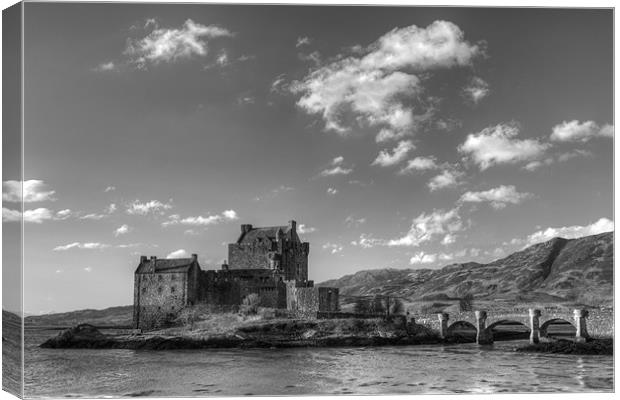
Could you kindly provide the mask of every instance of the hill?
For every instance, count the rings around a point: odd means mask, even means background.
[[[607,304],[613,302],[613,232],[573,239],[555,238],[549,241],[534,245],[487,264],[480,264],[474,262],[448,265],[440,269],[382,269],[361,271],[341,278],[323,282],[318,285],[339,287],[346,303],[346,296],[373,295],[389,295],[401,297],[410,301],[459,299],[472,294],[476,300],[500,300],[520,302],[560,302],[567,301],[595,305]]]
[[[25,317],[25,326],[74,326],[83,323],[88,323],[97,326],[128,326],[132,325],[133,311],[133,306],[122,306],[112,307],[100,310],[89,309],[35,316],[29,316]]]

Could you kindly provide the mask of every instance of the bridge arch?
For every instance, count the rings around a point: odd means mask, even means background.
[[[551,326],[555,324],[562,325],[570,325],[573,331],[573,336],[576,331],[577,327],[574,321],[569,318],[563,317],[556,317],[547,320],[541,324],[540,329],[540,337],[548,337],[548,330]]]

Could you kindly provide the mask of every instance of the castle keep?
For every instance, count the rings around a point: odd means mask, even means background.
[[[174,319],[183,308],[199,303],[226,306],[240,305],[246,297],[253,293],[259,296],[259,306],[288,310],[295,316],[314,317],[321,311],[339,311],[338,288],[314,287],[314,282],[308,279],[309,242],[301,242],[297,233],[295,220],[285,226],[257,227],[247,224],[241,225],[241,232],[236,242],[228,245],[228,263],[224,263],[219,270],[202,270],[194,253],[190,258],[164,259],[142,256],[135,272],[134,289],[134,327],[144,329],[159,327]]]

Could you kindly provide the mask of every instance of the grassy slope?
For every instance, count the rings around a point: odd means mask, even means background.
[[[318,285],[339,287],[344,295],[371,295],[378,294],[398,296],[413,300],[458,298],[470,293],[483,300],[509,299],[515,301],[561,302],[565,300],[574,300],[593,305],[607,304],[613,297],[613,232],[570,240],[558,238],[531,246],[523,250],[487,264],[470,263],[450,265],[438,270],[384,269],[363,271],[334,280],[324,282]]]

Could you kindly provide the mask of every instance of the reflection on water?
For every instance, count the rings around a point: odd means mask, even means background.
[[[51,396],[207,396],[252,395],[458,393],[613,391],[613,358],[606,356],[583,356],[515,353],[513,349],[518,342],[498,342],[494,345],[480,347],[474,344],[410,346],[404,347],[300,349],[245,349],[154,351],[109,350],[65,350],[41,349],[35,346],[51,333],[27,334],[26,373],[26,393],[28,397]]]

